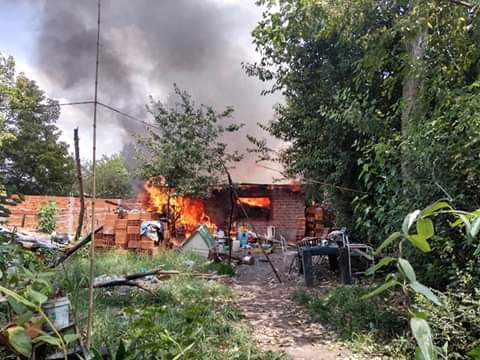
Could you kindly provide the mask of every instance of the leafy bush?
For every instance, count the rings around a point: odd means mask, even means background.
[[[381,307],[374,301],[370,300],[366,301],[361,299],[361,296],[367,293],[371,289],[356,287],[339,287],[324,296],[318,297],[309,294],[304,291],[299,291],[294,294],[294,300],[299,303],[306,306],[321,322],[328,324],[334,328],[340,337],[351,340],[361,333],[367,333],[374,334],[383,339],[391,338],[399,333],[405,328],[406,324],[405,320],[398,314]]]
[[[473,295],[466,293],[456,293],[448,292],[439,294],[439,299],[442,305],[436,306],[422,297],[416,297],[414,306],[415,310],[428,314],[428,320],[434,336],[435,343],[440,347],[448,341],[448,353],[449,359],[462,359],[466,358],[466,353],[475,346],[480,344],[480,292],[478,291]]]
[[[50,233],[54,231],[56,226],[56,219],[57,209],[56,202],[50,201],[41,206],[38,211],[38,231],[45,233]]]

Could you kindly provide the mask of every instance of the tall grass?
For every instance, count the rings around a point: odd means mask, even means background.
[[[237,325],[241,315],[239,310],[233,303],[233,294],[230,288],[220,283],[185,277],[175,277],[170,280],[161,282],[152,288],[153,294],[139,289],[120,287],[108,289],[96,289],[95,300],[93,338],[95,347],[106,346],[111,349],[115,349],[121,340],[133,343],[132,358],[139,359],[172,359],[177,356],[184,359],[280,359],[283,355],[261,352],[251,341],[248,332]],[[125,254],[118,254],[114,252],[101,252],[97,254],[96,275],[118,275],[161,267],[167,270],[178,270],[183,272],[198,271],[227,271],[214,266],[204,258],[192,254],[169,251],[154,257],[141,256],[133,253]],[[59,272],[57,280],[68,292],[77,317],[83,324],[86,312],[86,292],[88,261],[84,255],[80,254],[64,265],[64,270]]]
[[[332,290],[329,294],[321,296],[312,295],[304,291],[297,291],[294,295],[294,300],[298,303],[306,306],[315,318],[333,328],[342,339],[351,340],[362,334],[376,335],[378,337],[387,338],[392,337],[402,331],[406,325],[405,320],[397,313],[381,307],[373,300],[362,300],[361,296],[369,292],[368,288],[342,286]]]

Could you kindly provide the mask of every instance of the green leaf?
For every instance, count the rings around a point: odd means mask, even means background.
[[[373,266],[368,269],[367,269],[366,273],[367,275],[371,275],[373,274],[381,268],[389,264],[396,259],[392,257],[384,257]]]
[[[437,359],[437,355],[434,348],[431,331],[429,326],[427,322],[423,319],[415,318],[415,317],[410,320],[410,325],[413,335],[416,340],[422,356],[426,360],[433,360]]]
[[[422,353],[420,348],[417,346],[415,350],[415,360],[425,360],[425,359]]]
[[[68,344],[79,339],[79,335],[77,334],[67,334],[63,336],[63,341],[64,339],[65,344]]]
[[[6,288],[2,286],[0,286],[0,292],[1,292],[17,301],[18,302],[32,309],[34,309],[36,308],[35,304],[29,301],[23,297],[19,295],[13,291]]]
[[[125,345],[123,341],[121,340],[120,339],[119,344],[117,351],[115,355],[115,360],[123,360],[126,358],[127,354],[127,353],[125,349]]]
[[[365,300],[377,295],[392,287],[393,287],[400,283],[399,282],[395,280],[392,280],[388,281],[383,284],[375,289],[371,292],[362,296],[361,299]]]
[[[17,315],[21,315],[29,311],[27,307],[13,298],[9,296],[7,296],[7,300],[9,304]]]
[[[398,232],[393,232],[388,238],[382,242],[382,244],[375,250],[374,255],[378,255],[382,250],[388,246],[393,242],[402,236],[402,233]]]
[[[418,234],[413,234],[415,235],[411,235],[407,236],[407,238],[412,244],[423,252],[430,252],[431,250],[430,246],[426,239],[422,236]]]
[[[31,339],[26,333],[24,328],[20,326],[17,326],[6,329],[6,333],[9,344],[19,353],[27,357],[30,357],[32,353],[32,344]]]
[[[478,234],[480,230],[480,217],[478,217],[474,219],[470,228],[470,236],[473,238],[475,238]]]
[[[434,234],[434,228],[432,220],[427,218],[421,218],[417,220],[416,225],[418,235],[419,235],[427,239],[431,238]]]
[[[473,254],[475,256],[479,256],[480,254],[480,246],[479,244]]]
[[[400,258],[398,260],[398,264],[401,271],[409,281],[411,283],[415,282],[416,280],[416,275],[414,270],[410,263],[406,259]]]
[[[478,345],[476,346],[467,352],[467,355],[474,359],[475,360],[480,360],[480,345]]]
[[[423,210],[422,211],[420,216],[423,218],[424,217],[428,217],[430,216],[439,210],[445,208],[450,208],[451,210],[451,206],[446,202],[436,202],[434,203]]]
[[[59,338],[47,335],[43,335],[35,338],[34,341],[35,343],[42,342],[59,347],[60,347],[62,346],[61,342]]]
[[[466,229],[469,234],[470,232],[471,224],[467,217],[466,216],[462,214],[456,213],[456,215],[460,218],[452,224],[452,227],[456,227],[460,225],[464,224]]]
[[[420,210],[415,210],[415,211],[408,214],[404,219],[402,226],[402,230],[404,234],[404,235],[408,235],[409,230],[415,221],[416,221],[420,214]]]
[[[421,294],[426,297],[426,298],[432,302],[437,305],[441,305],[441,304],[437,296],[433,293],[431,289],[422,284],[417,281],[414,281],[409,284],[412,289],[416,292]]]
[[[20,314],[17,315],[19,315],[16,320],[17,323],[21,325],[25,324],[27,322],[32,319],[33,315],[33,312],[28,310],[26,310],[26,311]]]
[[[28,287],[25,292],[24,294],[27,299],[33,302],[38,305],[42,305],[44,303],[48,300],[48,297],[41,293],[32,289],[31,287]]]

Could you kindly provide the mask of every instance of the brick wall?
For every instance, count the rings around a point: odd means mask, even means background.
[[[77,226],[80,206],[80,199],[73,197],[49,196],[25,196],[25,200],[18,204],[8,207],[11,213],[7,221],[7,226],[16,227],[20,229],[31,230],[35,230],[38,225],[38,217],[37,213],[39,208],[48,201],[53,201],[57,204],[56,229],[56,233],[61,233],[74,234]],[[108,200],[117,203],[122,200],[116,199],[104,199],[98,198],[95,203],[96,210],[95,217],[96,226],[103,224],[107,216],[114,214],[116,206],[105,202]],[[91,199],[85,198],[85,217],[83,223],[83,229],[82,233],[85,234],[90,227]]]
[[[257,185],[245,186],[241,185],[238,191],[240,196],[268,196],[271,200],[270,219],[237,219],[238,224],[244,223],[249,228],[253,225],[259,233],[265,234],[269,225],[275,226],[278,233],[282,235],[289,241],[298,241],[304,237],[306,223],[304,194],[292,187],[284,185]],[[20,229],[35,230],[38,225],[38,219],[37,212],[41,205],[49,201],[54,201],[57,205],[57,233],[74,234],[78,223],[78,216],[80,203],[79,198],[54,196],[25,196],[25,201],[14,206],[9,206],[11,213],[7,223],[8,226],[15,226]],[[205,200],[205,212],[216,225],[226,228],[230,207],[230,200],[228,191],[217,191],[210,199]],[[121,203],[129,208],[139,209],[141,205],[138,200],[102,199],[97,199],[95,220],[96,226],[111,223],[114,217],[115,205],[106,203],[107,200],[116,203]],[[90,228],[90,215],[91,199],[87,199],[84,223],[82,233],[86,234]],[[141,219],[147,219],[146,215]]]
[[[240,196],[244,197],[269,197],[271,201],[270,215],[269,219],[257,219],[251,218],[248,220],[244,218],[233,219],[239,224],[244,224],[251,230],[255,230],[261,234],[265,234],[268,226],[275,226],[278,233],[282,235],[289,241],[297,241],[301,239],[305,236],[305,201],[304,194],[289,186],[281,185],[263,185],[255,186],[253,185],[249,187],[240,187],[238,191]],[[226,229],[228,222],[228,217],[230,210],[230,200],[228,192],[224,191],[214,193],[213,197],[205,201],[205,209],[207,214],[216,225]]]

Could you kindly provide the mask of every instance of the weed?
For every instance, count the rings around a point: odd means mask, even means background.
[[[316,297],[303,291],[299,291],[294,294],[294,301],[307,307],[313,314],[317,318],[322,322],[328,324],[334,328],[341,338],[351,340],[360,334],[369,333],[381,338],[390,338],[401,332],[405,327],[405,321],[396,313],[392,312],[380,307],[375,301],[359,299],[363,294],[368,293],[369,289],[356,287],[339,287],[322,297]]]
[[[45,203],[39,208],[38,213],[38,231],[45,233],[50,233],[54,231],[56,226],[56,222],[57,206],[55,201],[50,201]]]

